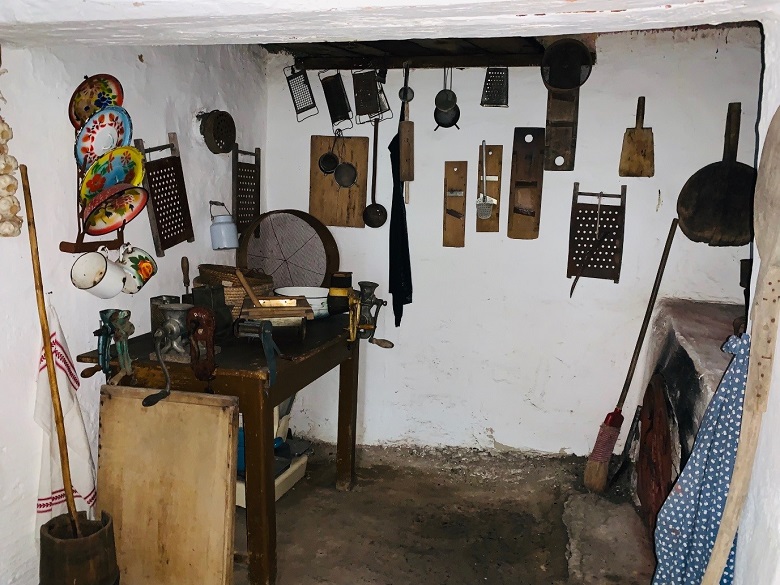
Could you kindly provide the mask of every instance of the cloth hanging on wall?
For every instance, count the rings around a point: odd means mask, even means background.
[[[95,469],[81,410],[76,394],[79,384],[79,379],[55,310],[49,305],[48,314],[51,336],[51,342],[67,440],[72,482],[77,509],[85,510],[91,519],[96,498],[95,479]],[[37,529],[51,518],[67,513],[55,422],[45,356],[41,345],[38,368],[37,391],[34,418],[43,431],[43,438],[36,520]]]
[[[750,342],[748,333],[740,337],[731,336],[721,349],[734,355],[706,411],[698,432],[690,458],[658,515],[655,536],[656,554],[658,561],[652,585],[699,585],[707,567],[719,528],[734,466],[739,437],[747,376]],[[720,584],[729,585],[733,582],[736,536]]]
[[[412,302],[412,278],[405,205],[403,193],[404,184],[400,179],[400,140],[397,134],[389,144],[388,149],[390,153],[393,179],[393,189],[389,236],[389,292],[393,295],[392,304],[396,327],[400,326],[403,313],[403,306]]]

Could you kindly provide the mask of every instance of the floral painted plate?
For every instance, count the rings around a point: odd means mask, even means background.
[[[85,79],[76,89],[72,95],[68,110],[70,121],[76,130],[80,129],[85,122],[96,112],[110,105],[122,106],[124,96],[122,85],[115,77],[107,74],[98,74]]]
[[[101,191],[120,183],[127,183],[137,187],[141,185],[144,174],[143,154],[133,147],[123,146],[109,151],[98,158],[87,171],[82,181],[79,196],[81,205],[86,208],[91,200],[95,198]]]
[[[80,168],[84,168],[94,163],[100,156],[117,147],[129,145],[132,138],[132,122],[128,113],[125,109],[119,106],[109,106],[92,115],[78,133],[74,149],[77,162]]]
[[[88,235],[97,236],[107,234],[120,228],[124,223],[128,223],[138,215],[144,208],[148,200],[148,192],[143,188],[124,183],[120,183],[104,190],[91,200],[89,204],[84,210],[84,230]]]

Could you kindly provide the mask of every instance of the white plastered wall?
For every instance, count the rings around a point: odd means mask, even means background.
[[[768,76],[764,87],[760,138],[764,136],[770,118],[780,101],[778,1],[774,0],[581,0],[575,4],[567,0],[501,1],[453,3],[449,0],[434,0],[413,4],[400,0],[377,7],[355,0],[332,0],[316,3],[301,1],[279,4],[271,0],[236,1],[216,7],[210,0],[128,2],[116,0],[6,0],[0,3],[0,40],[24,46],[48,47],[62,42],[106,45],[227,43],[445,36],[512,35],[566,34],[702,24],[757,19],[766,24]],[[37,346],[31,285],[14,285],[12,276],[29,270],[26,244],[19,239],[2,245],[7,276],[0,285],[0,299],[6,307],[3,332],[0,336],[0,357],[5,384],[0,392],[4,404],[0,436],[0,580],[4,583],[37,583],[36,559],[29,530],[37,473],[37,427],[33,427],[30,383]],[[742,530],[738,582],[751,585],[779,583],[777,560],[780,556],[776,512],[780,495],[780,456],[772,438],[780,417],[780,387],[773,388]],[[52,102],[49,67],[77,79],[101,62],[130,69],[134,56],[106,50],[78,52],[77,60],[62,62],[73,51],[11,51],[3,45],[4,62],[17,70],[0,80],[0,90],[13,93],[16,102],[4,108],[17,132],[32,130],[48,138],[52,130],[41,123],[13,119],[34,115],[36,100]],[[65,144],[67,132],[60,127],[58,141],[64,149],[46,186],[72,181],[72,168]],[[179,255],[185,251],[194,258],[193,246],[183,246],[165,265],[170,276],[158,276],[159,292],[177,284],[176,271]],[[35,154],[41,139],[30,136],[22,150],[19,136],[11,148],[29,164],[46,156]],[[73,351],[91,346],[90,325],[79,325],[78,341],[70,341]],[[191,59],[165,61],[187,81]],[[51,230],[63,233],[45,234],[51,249],[72,231],[52,225]],[[58,252],[44,258],[44,280],[51,283]],[[56,97],[58,109],[63,107],[72,84],[61,80]],[[143,137],[156,129],[162,115],[136,112],[151,121]],[[204,239],[206,219],[201,215],[195,235]],[[254,94],[259,109],[265,104],[262,91]],[[66,328],[78,318],[63,316]],[[24,366],[24,356],[31,356],[30,366]],[[27,88],[41,94],[29,98]],[[98,307],[85,302],[96,315]],[[63,118],[57,117],[57,124],[68,124]],[[69,339],[76,333],[70,326]],[[33,178],[34,190],[40,179]]]
[[[231,201],[230,155],[214,155],[206,148],[194,115],[203,110],[226,109],[234,115],[241,148],[253,149],[265,142],[265,99],[264,72],[256,51],[247,47],[166,47],[15,49],[3,47],[3,64],[10,72],[0,78],[0,90],[8,101],[0,110],[13,128],[16,136],[9,144],[11,153],[28,166],[37,225],[44,286],[59,314],[72,356],[97,347],[92,331],[98,328],[100,308],[130,308],[137,333],[149,331],[149,300],[153,295],[183,293],[180,257],[187,254],[195,277],[199,262],[232,263],[233,253],[210,251],[208,199]],[[135,297],[123,294],[105,302],[71,286],[68,270],[76,256],[59,252],[58,242],[75,238],[76,170],[73,154],[74,133],[66,112],[70,95],[86,74],[112,73],[124,84],[126,108],[132,117],[135,137],[144,139],[147,147],[166,143],[168,131],[178,134],[196,242],[175,246],[158,259],[159,272]],[[0,281],[0,370],[2,374],[0,428],[0,584],[37,584],[37,549],[34,530],[42,432],[33,421],[36,369],[40,340],[27,231],[20,237],[1,241],[4,274]],[[104,377],[100,374],[83,382],[78,393],[89,434],[96,446],[99,385]],[[143,213],[126,227],[126,241],[154,253],[147,213]]]
[[[433,100],[442,83],[441,70],[413,70],[409,80],[415,94],[410,117],[415,123],[416,170],[407,211],[415,301],[406,307],[401,328],[394,328],[390,307],[381,312],[378,336],[390,338],[397,346],[391,352],[368,345],[362,351],[358,441],[365,443],[402,443],[508,448],[588,454],[600,422],[620,392],[680,190],[692,172],[721,158],[727,103],[743,102],[739,160],[753,164],[760,69],[760,33],[755,27],[728,30],[616,33],[598,37],[598,63],[580,93],[579,126],[575,171],[545,173],[540,238],[532,241],[507,239],[506,220],[514,126],[545,126],[546,92],[537,68],[511,68],[509,109],[479,107],[484,69],[455,70],[453,86],[461,109],[460,129],[434,129]],[[621,282],[582,279],[570,300],[566,264],[573,181],[584,191],[615,193],[627,185],[627,213]],[[269,147],[266,154],[267,207],[308,209],[309,135],[330,133],[327,113],[297,124],[281,70],[286,59],[274,55],[269,62]],[[661,288],[661,296],[741,302],[737,262],[748,255],[747,248],[715,248],[691,242],[678,233]],[[342,269],[354,271],[354,279],[380,282],[379,294],[388,300],[388,225],[380,229],[331,228],[340,247]],[[500,233],[475,233],[475,201],[479,143],[504,145]],[[619,178],[617,170],[624,130],[635,123],[636,98],[647,96],[646,124],[654,129],[657,174],[649,179]],[[445,160],[468,161],[466,248],[442,248],[442,203]],[[316,383],[317,391],[300,393],[292,421],[298,431],[320,439],[336,439],[336,373]],[[397,118],[380,124],[378,200],[390,209],[392,186],[387,145],[397,129]],[[391,71],[385,88],[397,116],[400,71]],[[625,411],[632,412],[646,381],[636,376]],[[315,74],[310,74],[320,108],[326,106]],[[356,127],[349,135],[371,135],[369,125]],[[351,95],[351,78],[343,75]]]

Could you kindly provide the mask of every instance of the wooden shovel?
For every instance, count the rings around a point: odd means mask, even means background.
[[[645,96],[639,96],[637,106],[636,127],[626,129],[624,135],[619,168],[619,177],[652,177],[654,173],[654,143],[652,129],[643,127],[645,108]]]

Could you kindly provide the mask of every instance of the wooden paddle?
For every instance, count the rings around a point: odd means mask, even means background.
[[[643,127],[645,108],[645,96],[639,96],[637,104],[636,127],[626,129],[624,135],[619,168],[619,176],[632,177],[652,177],[654,173],[654,142],[652,128]]]
[[[760,257],[759,271],[753,303],[750,358],[738,448],[732,478],[719,529],[702,585],[719,585],[740,520],[741,513],[748,490],[763,416],[766,408],[772,381],[772,368],[776,345],[775,341],[780,317],[780,236],[780,198],[775,196],[780,190],[780,109],[777,109],[769,126],[760,161],[754,199],[754,217],[755,239]]]

